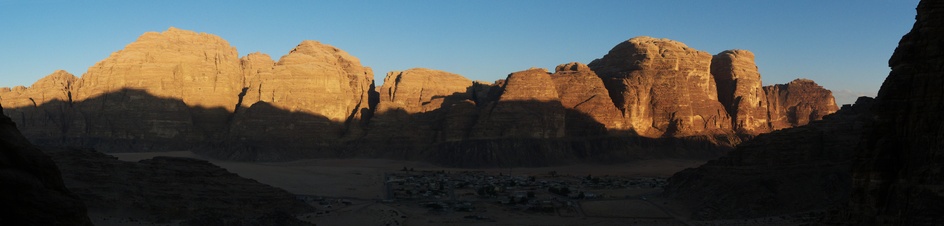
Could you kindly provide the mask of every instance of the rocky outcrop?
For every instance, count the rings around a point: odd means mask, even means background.
[[[0,115],[0,170],[0,207],[5,210],[0,212],[0,222],[5,225],[92,225],[87,216],[85,205],[72,193],[64,185],[59,169],[54,162],[31,144],[27,140],[17,129],[16,125],[4,115]],[[1,114],[4,108],[0,107]]]
[[[584,64],[573,62],[565,64],[557,65],[555,74],[550,75],[555,84],[563,107],[567,109],[567,135],[579,137],[584,136],[612,134],[618,134],[629,129],[619,111],[613,103],[601,79]]]
[[[509,74],[502,87],[500,96],[496,102],[488,103],[471,132],[471,138],[475,139],[498,138],[562,138],[565,134],[565,110],[561,103],[556,87],[549,73],[543,69],[531,69]]]
[[[297,151],[306,148],[316,152],[320,148],[336,146],[345,141],[364,136],[365,113],[370,113],[369,97],[373,87],[373,75],[371,69],[361,65],[359,60],[340,49],[314,41],[304,41],[277,62],[270,71],[263,67],[269,64],[265,56],[257,54],[245,57],[242,64],[249,70],[246,91],[240,106],[248,106],[237,112],[233,118],[228,135],[228,147],[233,151],[254,153],[262,152]],[[242,154],[232,153],[222,156],[228,158]]]
[[[776,131],[761,135],[742,144],[722,158],[711,161],[697,168],[684,170],[672,176],[668,181],[664,195],[688,204],[694,219],[731,219],[765,217],[811,211],[823,211],[844,204],[849,198],[851,178],[849,171],[861,133],[872,117],[869,111],[873,100],[862,96],[854,105],[846,107],[822,120],[803,126]]]
[[[459,100],[471,99],[469,89],[473,82],[459,75],[443,71],[421,68],[416,68],[403,71],[395,71],[388,73],[384,81],[384,85],[379,89],[380,100],[375,113],[382,114],[391,111],[401,111],[408,114],[426,113],[447,107]]]
[[[619,44],[609,51],[607,55],[590,63],[589,67],[601,77],[617,107],[622,111],[622,115],[636,132],[645,136],[683,136],[701,134],[724,133],[731,130],[731,120],[723,106],[718,101],[718,96],[715,82],[710,70],[712,55],[690,48],[684,44],[676,41],[646,37],[637,37]]]
[[[373,150],[379,155],[404,157],[411,152],[424,149],[432,143],[446,139],[446,136],[462,136],[459,132],[467,129],[465,125],[460,128],[451,129],[451,134],[447,135],[443,124],[448,113],[456,105],[472,99],[470,90],[474,82],[460,75],[438,70],[415,68],[404,71],[395,71],[388,73],[384,81],[384,85],[379,88],[379,102],[369,125],[369,132],[363,139],[371,145],[363,145],[357,149]],[[468,109],[459,109],[459,113]]]
[[[768,114],[767,94],[764,90],[760,75],[754,60],[754,54],[746,50],[728,50],[713,56],[711,64],[711,73],[717,83],[718,99],[726,109],[733,123],[733,127],[737,132],[754,135],[771,131]]]
[[[64,70],[59,70],[39,80],[29,87],[18,87],[5,93],[0,94],[0,104],[7,107],[5,114],[15,118],[21,128],[21,132],[28,137],[38,137],[55,138],[62,137],[69,128],[72,121],[73,111],[71,104],[72,100],[72,87],[78,78]]]
[[[118,213],[118,216],[132,217],[153,222],[170,222],[183,220],[188,225],[267,225],[291,225],[298,222],[293,215],[313,211],[312,207],[296,199],[295,195],[278,188],[263,184],[251,179],[244,178],[203,160],[175,157],[157,157],[136,162],[121,161],[114,157],[90,150],[66,149],[50,149],[46,151],[63,170],[63,182],[80,198],[87,204],[90,211],[106,214]],[[280,214],[286,215],[281,219],[269,219]]]
[[[828,115],[838,110],[832,92],[815,83],[814,81],[806,79],[797,79],[785,84],[780,84],[763,87],[768,99],[768,107],[771,129],[776,130],[804,125],[812,121],[819,120]]]
[[[854,190],[851,201],[841,222],[854,225],[944,225],[944,171],[944,121],[940,118],[944,109],[944,61],[944,21],[944,2],[924,0],[918,3],[916,21],[911,31],[903,37],[889,61],[892,70],[880,89],[873,110],[876,116],[876,123],[865,135],[859,147],[853,172]]]

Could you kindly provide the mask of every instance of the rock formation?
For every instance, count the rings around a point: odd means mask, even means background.
[[[72,86],[78,78],[64,70],[58,70],[53,73],[39,80],[28,88],[21,86],[0,95],[0,103],[7,107],[6,115],[16,118],[23,134],[28,137],[34,137],[53,138],[62,137],[72,121],[72,110],[71,106],[72,92]]]
[[[681,136],[720,133],[731,129],[731,120],[724,108],[718,101],[717,89],[710,70],[712,55],[690,48],[684,44],[676,41],[646,37],[637,37],[619,44],[609,51],[607,55],[590,63],[589,67],[602,77],[611,97],[623,116],[637,133],[646,136]]]
[[[567,136],[576,136],[600,135],[610,133],[616,134],[629,129],[624,123],[622,116],[610,98],[608,92],[600,78],[584,64],[573,62],[565,64],[557,65],[555,73],[551,75],[564,108],[571,110],[567,112]]]
[[[92,225],[87,216],[85,205],[64,186],[59,169],[54,162],[31,144],[27,140],[17,129],[16,125],[6,116],[0,114],[0,160],[0,207],[5,210],[0,212],[0,222],[4,225]],[[0,107],[0,113],[4,113],[2,107]]]
[[[944,29],[944,2],[923,0],[918,4],[916,21],[911,31],[902,38],[889,61],[892,70],[880,89],[873,110],[876,116],[876,123],[864,136],[859,148],[853,171],[854,191],[847,212],[848,216],[841,221],[854,225],[944,225],[944,174],[944,122],[941,118],[944,107],[944,69]]]
[[[730,219],[764,217],[810,211],[822,211],[844,204],[849,198],[851,178],[849,170],[861,132],[872,116],[869,112],[872,102],[872,98],[862,97],[854,105],[846,107],[822,120],[806,125],[762,134],[742,144],[722,158],[711,161],[697,168],[684,170],[672,176],[668,181],[664,195],[690,205],[693,219]]]
[[[127,213],[136,214],[134,218],[157,222],[170,222],[183,220],[188,225],[292,225],[298,222],[293,215],[313,211],[312,207],[296,199],[295,195],[278,188],[263,184],[251,179],[244,178],[203,160],[175,157],[157,157],[136,162],[121,161],[114,157],[93,151],[73,149],[51,149],[46,151],[63,170],[63,181],[80,198],[88,205],[89,210],[101,213]],[[280,219],[267,219],[280,214],[285,215]]]
[[[438,70],[415,68],[404,71],[394,71],[387,74],[383,85],[379,89],[379,102],[370,123],[369,132],[364,139],[381,152],[400,155],[415,150],[421,150],[432,143],[445,139],[443,124],[444,118],[454,105],[472,99],[470,90],[474,82],[460,75]],[[402,131],[411,131],[406,134]],[[457,133],[453,136],[462,136]]]
[[[340,49],[314,41],[304,41],[277,62],[270,71],[263,68],[269,64],[264,55],[254,54],[243,58],[243,66],[247,68],[248,86],[240,106],[248,106],[235,113],[229,133],[229,141],[246,147],[250,152],[280,150],[287,151],[339,145],[342,141],[363,136],[364,113],[371,112],[368,99],[373,88],[373,75],[371,69],[361,65],[359,60]]]
[[[476,139],[493,138],[560,138],[565,135],[565,110],[561,103],[556,87],[549,73],[543,69],[531,69],[509,74],[505,82],[498,100],[489,104],[480,116],[471,133],[471,137]]]
[[[643,37],[633,38],[614,47],[607,55],[586,66],[577,62],[559,65],[553,75],[540,68],[513,73],[496,83],[474,82],[453,73],[426,69],[415,69],[387,74],[383,87],[375,88],[372,71],[353,56],[337,48],[314,41],[304,41],[277,61],[262,53],[252,53],[240,58],[234,48],[217,36],[172,28],[161,33],[150,32],[94,66],[79,79],[60,71],[27,88],[0,89],[0,103],[17,107],[8,112],[16,122],[29,126],[25,131],[32,141],[46,145],[91,148],[108,153],[159,150],[195,150],[205,155],[228,159],[273,161],[315,157],[382,157],[420,159],[444,153],[464,153],[491,158],[532,158],[520,161],[511,159],[498,161],[504,163],[526,162],[535,165],[558,162],[554,159],[601,159],[636,158],[638,152],[674,143],[651,138],[674,138],[694,141],[693,146],[709,145],[707,154],[741,142],[736,133],[753,135],[767,131],[774,121],[765,121],[764,115],[776,116],[777,128],[800,125],[834,111],[822,106],[835,105],[829,92],[813,84],[775,86],[767,93],[759,92],[760,79],[749,51],[727,51],[717,56],[712,65],[712,56],[675,41]],[[668,147],[665,156],[706,155]],[[510,156],[500,152],[511,150],[529,149]],[[598,153],[590,148],[600,148],[620,154]],[[528,157],[546,151],[544,160]],[[629,150],[618,145],[643,148]],[[631,142],[655,143],[638,146]]]
[[[766,93],[771,126],[773,130],[805,125],[812,121],[819,120],[825,116],[834,112],[838,109],[831,91],[817,85],[814,81],[806,79],[797,79],[785,84],[780,84],[764,87],[765,94]]]
[[[771,128],[769,122],[767,97],[762,85],[761,78],[754,60],[754,54],[746,50],[728,50],[713,56],[711,64],[711,73],[717,83],[718,99],[727,110],[732,119],[734,129],[741,133],[754,134],[769,132]]]

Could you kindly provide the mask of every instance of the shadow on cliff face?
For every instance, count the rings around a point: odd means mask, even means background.
[[[603,125],[584,113],[561,107],[559,102],[523,101],[482,101],[477,105],[474,97],[464,93],[434,97],[444,99],[442,108],[420,113],[409,113],[400,108],[372,113],[367,123],[336,122],[318,114],[282,109],[265,102],[259,102],[235,112],[222,108],[208,108],[189,106],[179,99],[157,97],[143,90],[124,89],[77,102],[53,101],[34,106],[10,109],[5,113],[22,126],[24,134],[32,141],[42,145],[90,148],[105,152],[124,152],[189,150],[215,158],[248,161],[282,161],[306,158],[366,157],[430,161],[437,164],[466,167],[511,166],[541,166],[582,161],[611,162],[664,157],[705,159],[717,157],[739,142],[735,137],[717,136],[670,138],[649,138],[632,135],[633,131],[608,131]],[[367,131],[364,135],[352,136],[347,132],[354,129]],[[498,103],[506,110],[500,114],[494,109]]]

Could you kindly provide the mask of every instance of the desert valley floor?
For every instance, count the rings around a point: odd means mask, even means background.
[[[681,170],[703,164],[705,160],[679,159],[648,160],[608,165],[579,164],[554,167],[469,169],[441,167],[421,162],[379,159],[314,159],[285,162],[239,162],[208,159],[187,151],[148,153],[111,153],[120,160],[133,162],[160,156],[184,157],[203,159],[244,177],[287,190],[316,208],[316,212],[296,216],[301,220],[320,225],[720,225],[797,225],[809,220],[805,217],[793,216],[722,221],[693,221],[688,219],[684,208],[658,196],[666,178]],[[474,188],[458,188],[456,178],[474,178],[478,176],[486,179],[534,182],[515,186],[521,195],[530,190],[532,199],[545,201],[531,202],[532,205],[554,205],[550,200],[559,201],[563,206],[552,207],[547,211],[523,210],[523,204],[514,204],[515,191],[504,191],[512,200],[500,196],[478,196]],[[450,191],[440,195],[418,195],[406,197],[396,191],[411,190],[408,185],[415,179],[426,187],[422,180],[430,178],[435,182],[447,177],[452,180]],[[90,217],[95,225],[176,225],[175,222],[159,224],[114,213],[102,213],[90,209]],[[556,183],[569,184],[589,196],[579,198],[551,193],[547,189]],[[607,186],[590,185],[587,176],[609,182]]]

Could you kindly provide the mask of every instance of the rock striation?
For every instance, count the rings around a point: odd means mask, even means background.
[[[683,136],[701,134],[723,133],[731,129],[731,118],[718,100],[716,84],[710,70],[712,55],[690,48],[683,43],[666,39],[659,39],[648,37],[636,37],[619,44],[609,51],[605,56],[590,63],[589,67],[601,77],[617,107],[622,111],[622,115],[638,134],[651,137],[666,136]]]
[[[472,100],[472,90],[473,82],[460,75],[438,70],[419,68],[415,68],[404,71],[394,71],[387,74],[383,85],[379,89],[379,101],[376,105],[374,115],[370,121],[369,132],[364,138],[369,144],[358,148],[373,150],[379,155],[390,155],[403,157],[413,150],[422,150],[434,142],[451,139],[446,136],[462,137],[461,132],[467,130],[468,125],[461,125],[461,128],[454,128],[448,135],[446,130],[450,130],[443,122],[454,107],[457,113],[465,111],[468,106],[462,102]]]
[[[244,57],[242,65],[246,67],[248,77],[246,90],[239,105],[244,107],[234,114],[227,136],[228,144],[222,146],[234,148],[233,153],[221,153],[223,158],[248,158],[239,156],[255,156],[261,152],[297,152],[304,149],[329,151],[342,142],[363,136],[367,117],[371,112],[368,99],[374,87],[372,70],[361,65],[359,59],[338,48],[313,41],[303,41],[269,69],[264,68],[271,63],[264,54],[251,54]],[[313,153],[319,155],[325,153]]]
[[[738,132],[748,134],[756,134],[768,132],[771,130],[767,98],[757,67],[754,61],[754,54],[746,50],[727,50],[713,56],[711,63],[711,72],[717,84],[718,99],[726,109],[732,120],[734,129]],[[798,93],[790,93],[796,95]]]
[[[587,66],[581,63],[573,62],[565,64],[557,65],[555,73],[551,75],[564,108],[571,110],[567,112],[567,136],[586,136],[612,134],[618,134],[629,129],[622,117],[620,112],[613,103],[609,96],[608,91],[600,78]]]
[[[15,118],[25,137],[62,137],[69,128],[72,118],[72,87],[78,79],[74,75],[62,70],[58,70],[53,73],[42,78],[28,88],[20,86],[0,95],[0,103],[7,107],[6,115]]]
[[[942,171],[944,167],[944,124],[940,115],[944,110],[944,70],[944,30],[944,1],[925,1],[918,3],[916,21],[911,31],[903,36],[888,63],[892,69],[877,95],[874,110],[876,122],[866,133],[858,148],[853,170],[853,195],[841,221],[851,225],[944,225],[944,183]]]
[[[771,128],[774,130],[804,125],[816,120],[820,120],[825,116],[835,112],[838,108],[831,92],[809,79],[797,79],[785,84],[780,84],[763,87],[768,99],[768,106]]]
[[[92,225],[87,216],[85,205],[78,197],[68,190],[64,184],[58,167],[51,159],[36,148],[18,131],[16,125],[6,116],[0,114],[0,185],[0,206],[5,210],[0,213],[0,222],[5,225]],[[4,108],[0,107],[1,114]]]
[[[497,101],[489,104],[480,116],[471,133],[471,137],[475,139],[492,138],[562,138],[565,134],[565,110],[561,103],[554,81],[546,70],[534,68],[509,74],[502,87],[502,92]]]

